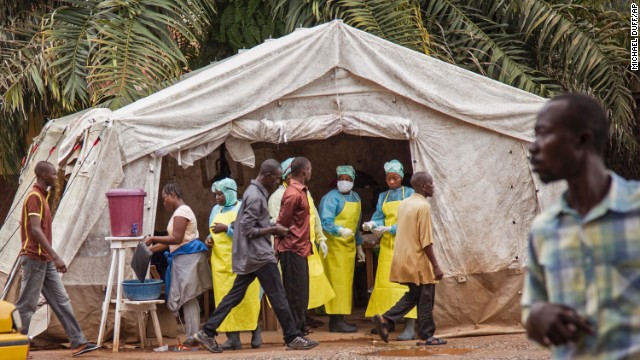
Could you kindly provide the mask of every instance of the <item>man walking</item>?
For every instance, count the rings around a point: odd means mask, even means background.
[[[569,187],[556,204],[548,208],[535,219],[529,234],[528,267],[522,299],[523,319],[529,337],[542,345],[551,347],[554,359],[586,358],[591,359],[640,359],[640,209],[640,183],[633,181],[627,181],[606,168],[603,157],[607,145],[609,124],[606,113],[596,99],[583,94],[565,94],[552,99],[539,111],[535,127],[535,140],[529,147],[533,169],[545,184],[564,179]]]
[[[439,266],[434,253],[433,246],[430,206],[426,198],[432,196],[434,189],[432,176],[425,172],[416,172],[411,179],[411,185],[416,192],[401,203],[398,208],[398,217],[396,239],[389,281],[407,285],[410,289],[394,306],[383,314],[374,316],[373,320],[379,335],[384,341],[388,342],[389,327],[403,318],[408,312],[417,306],[419,346],[426,345],[444,345],[446,341],[433,336],[436,329],[433,313],[435,297],[435,284],[443,277],[443,273]]]
[[[288,305],[270,238],[271,235],[285,236],[290,230],[280,225],[270,226],[270,218],[267,205],[268,197],[278,186],[282,171],[279,163],[272,159],[267,159],[261,165],[258,177],[252,181],[244,193],[241,204],[234,226],[232,250],[232,269],[237,276],[231,289],[222,300],[211,317],[203,326],[201,330],[193,337],[209,351],[216,353],[222,352],[215,339],[217,329],[232,309],[241,302],[249,285],[257,278],[265,292],[283,329],[284,340],[287,350],[306,350],[318,346],[318,342],[303,337],[296,327]]]
[[[40,161],[35,168],[36,182],[24,202],[21,223],[21,235],[22,245],[20,261],[22,270],[22,277],[20,293],[16,306],[19,312],[23,326],[23,332],[27,335],[31,319],[37,308],[40,293],[42,293],[63,327],[70,341],[72,349],[72,355],[76,356],[99,349],[96,344],[88,342],[76,319],[69,299],[59,274],[67,271],[66,264],[52,248],[52,217],[47,200],[49,195],[48,188],[53,188],[57,179],[57,174],[54,165],[45,161]]]
[[[306,184],[310,179],[312,169],[310,161],[303,157],[296,157],[291,164],[291,178],[282,198],[279,215],[276,223],[290,229],[290,231],[282,236],[276,236],[275,249],[279,256],[282,272],[282,277],[287,299],[293,316],[296,329],[304,333],[306,332],[305,325],[306,315],[309,299],[309,271],[307,257],[313,252],[310,240],[310,207],[308,199],[308,190]]]

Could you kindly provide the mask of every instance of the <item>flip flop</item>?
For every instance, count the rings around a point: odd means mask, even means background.
[[[82,345],[74,349],[73,348],[72,356],[74,357],[93,351],[97,350],[102,346],[99,346],[93,343],[86,343]]]
[[[375,326],[377,330],[378,334],[385,343],[388,343],[388,337],[389,333],[388,328],[388,324],[384,322],[382,315],[374,315],[373,319],[372,319]]]
[[[430,337],[429,339],[425,340],[426,341],[421,340],[416,343],[417,346],[430,346],[443,345],[447,344],[447,341],[445,340],[434,337]]]

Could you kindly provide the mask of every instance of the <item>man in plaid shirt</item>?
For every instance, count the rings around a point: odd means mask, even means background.
[[[603,156],[607,144],[609,124],[606,113],[595,99],[582,94],[565,94],[557,97],[548,102],[539,113],[535,127],[535,141],[530,147],[532,168],[544,183],[566,179],[568,189],[557,203],[539,215],[533,223],[529,238],[528,267],[523,296],[523,322],[530,338],[545,346],[551,346],[554,358],[625,359],[640,359],[640,186],[638,182],[627,181],[605,168]]]

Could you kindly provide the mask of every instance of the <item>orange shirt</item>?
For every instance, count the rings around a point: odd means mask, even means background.
[[[36,183],[28,194],[23,205],[21,220],[21,238],[22,244],[21,255],[25,255],[33,259],[47,261],[52,261],[51,257],[45,250],[41,248],[37,240],[31,237],[29,233],[31,229],[31,225],[29,219],[30,216],[39,216],[42,230],[49,244],[52,244],[52,218],[48,202],[47,201],[48,193],[43,187]]]
[[[277,223],[290,229],[290,232],[283,238],[276,237],[275,246],[276,251],[281,252],[289,251],[303,257],[309,256],[312,252],[310,237],[310,211],[307,193],[307,187],[294,179],[290,179],[290,184],[286,189],[283,195]]]

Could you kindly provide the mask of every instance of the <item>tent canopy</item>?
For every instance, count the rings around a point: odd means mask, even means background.
[[[94,109],[51,122],[37,139],[13,206],[19,207],[33,180],[33,168],[38,160],[53,159],[68,169],[69,180],[54,220],[54,247],[70,266],[64,280],[68,286],[98,286],[105,284],[110,252],[103,239],[109,232],[105,192],[116,187],[143,187],[148,194],[143,232],[151,233],[155,218],[162,157],[170,153],[185,168],[225,144],[233,160],[253,168],[256,160],[251,144],[257,142],[280,143],[327,139],[340,133],[408,141],[413,171],[429,170],[437,189],[431,201],[437,254],[447,277],[439,286],[440,300],[436,315],[445,327],[478,331],[482,325],[504,329],[517,326],[522,275],[512,276],[510,269],[523,267],[528,229],[535,215],[559,194],[560,186],[542,188],[528,166],[527,144],[532,141],[535,116],[545,99],[405,48],[335,21],[312,28],[301,29],[279,39],[271,40],[201,71],[159,92],[117,110]],[[13,212],[0,231],[0,273],[9,274],[19,250],[19,211]]]

